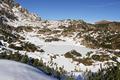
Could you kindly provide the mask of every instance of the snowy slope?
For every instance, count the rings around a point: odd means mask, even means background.
[[[39,27],[45,27],[54,28],[58,27],[62,25],[67,27],[69,25],[69,21],[66,20],[62,21],[56,21],[50,20],[52,21],[41,20],[41,18],[37,15],[28,11],[28,10],[24,8],[18,4],[15,4],[12,8],[9,4],[2,2],[0,4],[0,12],[6,13],[4,14],[2,14],[0,13],[0,19],[3,18],[5,19],[4,23],[14,27],[22,26],[26,26]]]
[[[35,26],[33,27],[37,26],[41,26],[41,21],[40,23],[41,18],[36,15],[37,14],[30,13],[27,9],[23,8],[19,5],[17,5],[17,4],[12,7],[10,6],[11,5],[3,2],[1,2],[0,5],[0,12],[3,12],[1,13],[0,14],[0,21],[3,17],[5,19],[4,23],[9,25],[12,26],[16,27],[19,26]]]
[[[30,13],[26,10],[28,9],[25,9],[20,6],[18,7],[14,6],[12,9],[12,13],[13,11],[15,18],[16,16],[18,20],[13,20],[6,23],[8,24],[15,27],[20,26],[32,26],[36,27],[37,26],[41,26],[40,17],[39,18],[36,14]]]
[[[39,36],[34,32],[35,33],[31,32],[27,32],[29,33],[22,33],[20,34],[25,36],[25,41],[28,41],[36,45],[37,46],[41,47],[45,52],[41,54],[40,52],[36,52],[32,53],[31,52],[27,52],[27,55],[30,57],[41,59],[42,58],[44,62],[48,65],[50,65],[49,62],[50,60],[51,62],[51,58],[49,57],[56,55],[60,55],[56,57],[57,58],[53,60],[53,63],[56,63],[58,67],[60,67],[64,66],[64,69],[68,72],[74,71],[77,67],[78,71],[80,68],[83,68],[82,71],[86,71],[86,69],[89,69],[90,70],[94,68],[95,67],[91,66],[93,67],[89,66],[88,67],[82,64],[82,63],[79,65],[75,65],[78,63],[76,62],[72,62],[72,60],[70,59],[65,58],[63,55],[67,52],[72,50],[76,50],[78,52],[83,56],[84,56],[88,53],[87,52],[91,51],[95,51],[95,49],[86,48],[85,46],[81,45],[72,39],[71,38],[63,37],[65,38],[61,37],[58,37],[63,40],[65,41],[57,41],[49,42],[45,42],[42,35],[39,35]],[[52,65],[51,67],[56,68],[56,65]],[[25,52],[21,51],[20,51],[22,55]],[[96,70],[100,69],[98,68],[98,66]]]
[[[40,48],[34,52],[31,52],[27,51],[27,49],[20,50],[19,53],[24,54],[22,55],[26,54],[30,57],[40,59],[42,59],[45,64],[51,68],[55,68],[54,69],[59,71],[59,68],[63,68],[68,74],[72,74],[76,76],[80,75],[85,72],[88,71],[96,72],[100,69],[101,65],[103,68],[106,67],[106,63],[110,62],[114,62],[112,61],[111,60],[113,55],[106,51],[102,49],[93,49],[89,48],[89,46],[86,47],[82,42],[86,36],[91,37],[97,41],[97,37],[99,36],[99,32],[89,31],[87,33],[85,29],[84,31],[84,27],[86,29],[87,26],[80,21],[68,20],[55,20],[57,21],[51,20],[40,20],[39,17],[31,13],[24,8],[23,8],[19,5],[17,5],[11,8],[10,5],[9,5],[5,3],[0,3],[0,11],[4,13],[5,14],[0,13],[0,22],[2,22],[11,26],[12,28],[15,27],[15,30],[11,31],[19,35],[25,39],[23,39],[19,38],[19,40],[15,40],[15,42],[10,43],[4,41],[4,40],[0,41],[4,44],[6,44],[5,48],[11,50],[13,53],[18,51],[16,49],[8,47],[10,44],[14,44],[18,47],[21,47],[21,44],[27,42],[29,42],[33,44],[37,47]],[[27,65],[11,61],[0,60],[0,80],[26,80],[54,80],[49,77],[45,75],[41,72]],[[76,51],[83,56],[80,57],[75,57],[75,59],[65,57],[65,54],[71,50],[75,50]],[[101,61],[93,60],[92,54],[93,55],[103,55],[104,57],[104,52],[107,56],[107,58],[109,57],[111,58],[107,61]],[[55,39],[53,38],[57,38],[61,40],[55,41],[53,40],[52,42],[50,41],[46,42],[45,40],[46,40]],[[43,49],[43,52],[40,52],[39,49]],[[0,48],[0,51],[3,52],[2,48]],[[22,76],[18,79],[16,78],[19,76]],[[3,38],[6,35],[2,34]],[[90,53],[88,57],[87,53]],[[118,58],[118,61],[120,61],[120,58]],[[8,32],[9,30],[8,31],[5,29],[6,31],[4,32]],[[7,39],[9,38],[5,38],[5,41]],[[14,35],[13,33],[9,33],[9,34],[13,34]],[[102,33],[103,35],[105,34],[103,33]],[[92,63],[90,62],[91,60],[92,62]],[[9,68],[7,67],[10,66]],[[23,77],[26,76],[25,78]]]
[[[57,80],[51,77],[46,75],[39,70],[35,68],[25,64],[19,63],[14,61],[4,60],[0,60],[0,80]]]

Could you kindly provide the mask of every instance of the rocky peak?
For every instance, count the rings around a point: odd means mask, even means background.
[[[10,6],[8,7],[13,7],[15,4],[15,0],[1,0],[0,3],[4,3],[3,2],[8,5]]]
[[[111,21],[103,20],[99,21],[94,23],[97,24],[107,24],[111,23]]]
[[[3,22],[3,17],[5,21],[4,22],[5,24],[9,24],[8,25],[17,27],[18,26],[32,26],[33,24],[33,22],[38,22],[42,19],[41,18],[34,14],[29,12],[27,9],[21,7],[20,4],[14,2],[16,1],[13,0],[1,0],[0,3],[0,16],[1,19],[0,20],[2,20],[2,22]]]

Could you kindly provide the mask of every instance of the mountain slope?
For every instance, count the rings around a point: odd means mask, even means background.
[[[87,23],[82,20],[70,20],[72,19],[66,20],[59,20],[55,21],[51,20],[40,20],[39,17],[31,13],[26,9],[22,8],[19,4],[9,2],[14,0],[2,0],[2,3],[0,0],[0,41],[2,45],[1,44],[0,50],[0,54],[4,54],[11,55],[17,53],[17,54],[26,55],[30,58],[32,58],[40,60],[44,63],[44,66],[47,66],[48,70],[47,72],[49,72],[53,75],[54,74],[53,69],[56,71],[62,73],[56,77],[60,77],[67,74],[68,75],[78,76],[87,71],[97,72],[101,67],[105,68],[110,64],[118,62],[120,62],[120,32],[119,33],[120,27],[120,23],[118,22],[114,22],[106,23],[106,21],[102,21],[102,23],[97,24],[93,24]],[[4,55],[3,57],[2,59],[6,58]],[[8,2],[4,2],[4,1],[8,1]],[[7,57],[7,59],[9,59],[9,57]],[[46,69],[42,69],[45,70],[46,72]]]
[[[11,26],[17,27],[18,26],[38,26],[38,25],[40,22],[41,18],[39,17],[35,14],[31,13],[26,9],[21,7],[20,4],[13,2],[15,1],[13,0],[9,0],[7,1],[9,2],[5,2],[8,0],[3,0],[4,1],[0,1],[0,20],[4,20],[2,22],[6,23]],[[13,1],[12,3],[9,1]]]
[[[14,61],[4,60],[0,60],[0,80],[57,80],[57,79],[50,77],[46,75],[39,70],[31,66],[21,63],[19,63]]]

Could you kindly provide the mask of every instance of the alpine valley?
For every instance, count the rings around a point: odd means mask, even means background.
[[[88,23],[83,20],[74,20],[70,19],[62,20],[47,20],[43,19],[37,15],[30,12],[26,9],[22,7],[19,3],[17,3],[13,0],[0,0],[0,60],[0,80],[120,80],[120,63],[119,65],[120,59],[120,22],[114,21],[109,21],[105,20],[99,21],[93,24],[92,23]],[[25,77],[24,79],[21,77]]]

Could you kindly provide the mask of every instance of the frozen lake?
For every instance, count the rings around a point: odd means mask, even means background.
[[[64,54],[69,51],[74,50],[75,50],[83,55],[85,55],[87,52],[92,51],[95,49],[86,48],[85,46],[81,45],[79,44],[81,43],[75,43],[77,42],[73,40],[68,38],[63,38],[61,39],[65,41],[57,41],[49,42],[45,42],[44,39],[40,38],[42,37],[32,36],[35,34],[30,34],[26,36],[26,39],[32,43],[42,48],[45,52],[45,53],[52,54]]]
[[[86,53],[90,51],[93,51],[93,49],[87,48],[80,45],[70,45],[70,44],[66,44],[66,43],[65,44],[61,44],[59,42],[57,43],[56,42],[54,43],[54,42],[53,43],[47,43],[43,45],[42,49],[44,49],[46,53],[49,53],[49,54],[52,53],[52,54],[63,54],[65,53],[72,50],[75,50],[83,55],[85,55]],[[58,44],[57,46],[56,44]],[[63,42],[64,43],[64,42]],[[55,43],[56,43],[56,44]]]

